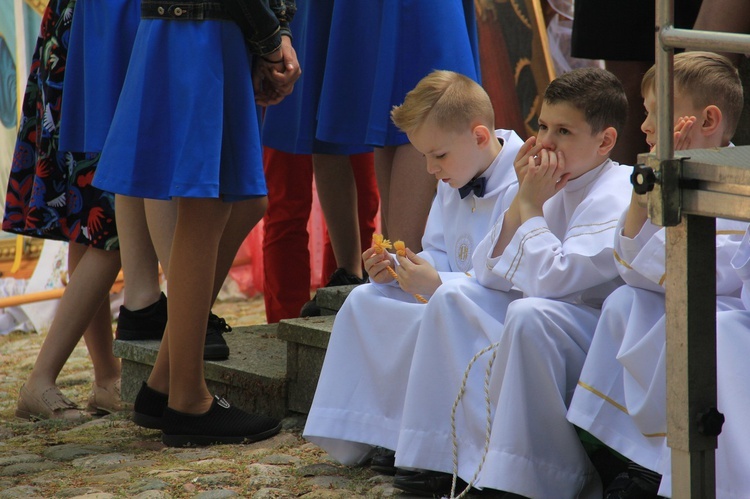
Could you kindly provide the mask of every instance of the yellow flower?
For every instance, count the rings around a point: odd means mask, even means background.
[[[405,244],[403,241],[399,240],[400,241],[396,241],[393,243],[393,247],[395,250],[397,255],[404,257],[406,256],[406,249]]]
[[[373,234],[372,243],[376,253],[380,254],[387,249],[392,248],[392,244],[389,240],[384,238],[382,234]]]

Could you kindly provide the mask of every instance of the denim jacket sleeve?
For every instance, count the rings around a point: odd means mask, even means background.
[[[281,35],[291,36],[289,25],[296,11],[296,5],[295,0],[224,0],[226,8],[229,13],[242,30],[251,52],[261,56],[271,53],[281,45]]]

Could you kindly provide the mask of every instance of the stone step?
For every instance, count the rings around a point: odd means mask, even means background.
[[[286,368],[287,375],[288,405],[289,410],[308,414],[312,402],[325,355],[335,316],[331,315],[324,315],[319,317],[302,318],[283,320],[279,323],[277,335],[279,339],[286,341],[287,345]]]
[[[235,405],[247,411],[282,417],[289,411],[308,413],[312,401],[323,362],[335,315],[354,286],[340,286],[318,289],[316,299],[324,315],[315,317],[284,320],[277,324],[236,327],[224,336],[230,348],[230,358],[225,361],[205,361],[204,367],[206,380],[211,392],[225,397]],[[125,401],[133,402],[142,382],[147,380],[157,356],[160,341],[128,341],[114,340],[114,354],[122,359],[122,396]]]
[[[321,310],[322,315],[333,315],[340,309],[349,293],[357,286],[355,285],[348,285],[346,286],[337,286],[326,288],[319,288],[316,293],[316,301]]]
[[[230,349],[230,358],[224,361],[205,361],[204,366],[206,381],[211,392],[225,397],[235,405],[247,411],[260,413],[275,417],[284,417],[287,412],[287,382],[286,378],[287,352],[287,344],[276,337],[277,324],[243,327],[236,327],[224,336]],[[114,354],[122,359],[122,397],[124,401],[133,402],[142,382],[146,381],[154,364],[160,343],[154,340],[146,341],[128,341],[114,340]]]

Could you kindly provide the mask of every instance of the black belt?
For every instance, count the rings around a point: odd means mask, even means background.
[[[191,20],[233,20],[226,11],[223,4],[219,2],[193,1],[185,0],[178,2],[151,0],[143,0],[141,3],[141,19],[148,19]]]

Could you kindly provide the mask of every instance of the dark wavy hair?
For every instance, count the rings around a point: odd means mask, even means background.
[[[626,121],[628,104],[625,91],[619,79],[610,72],[600,68],[591,67],[576,69],[563,74],[550,83],[544,93],[544,102],[551,104],[568,103],[583,113],[586,121],[591,127],[593,135],[609,127],[613,127],[619,134]]]

